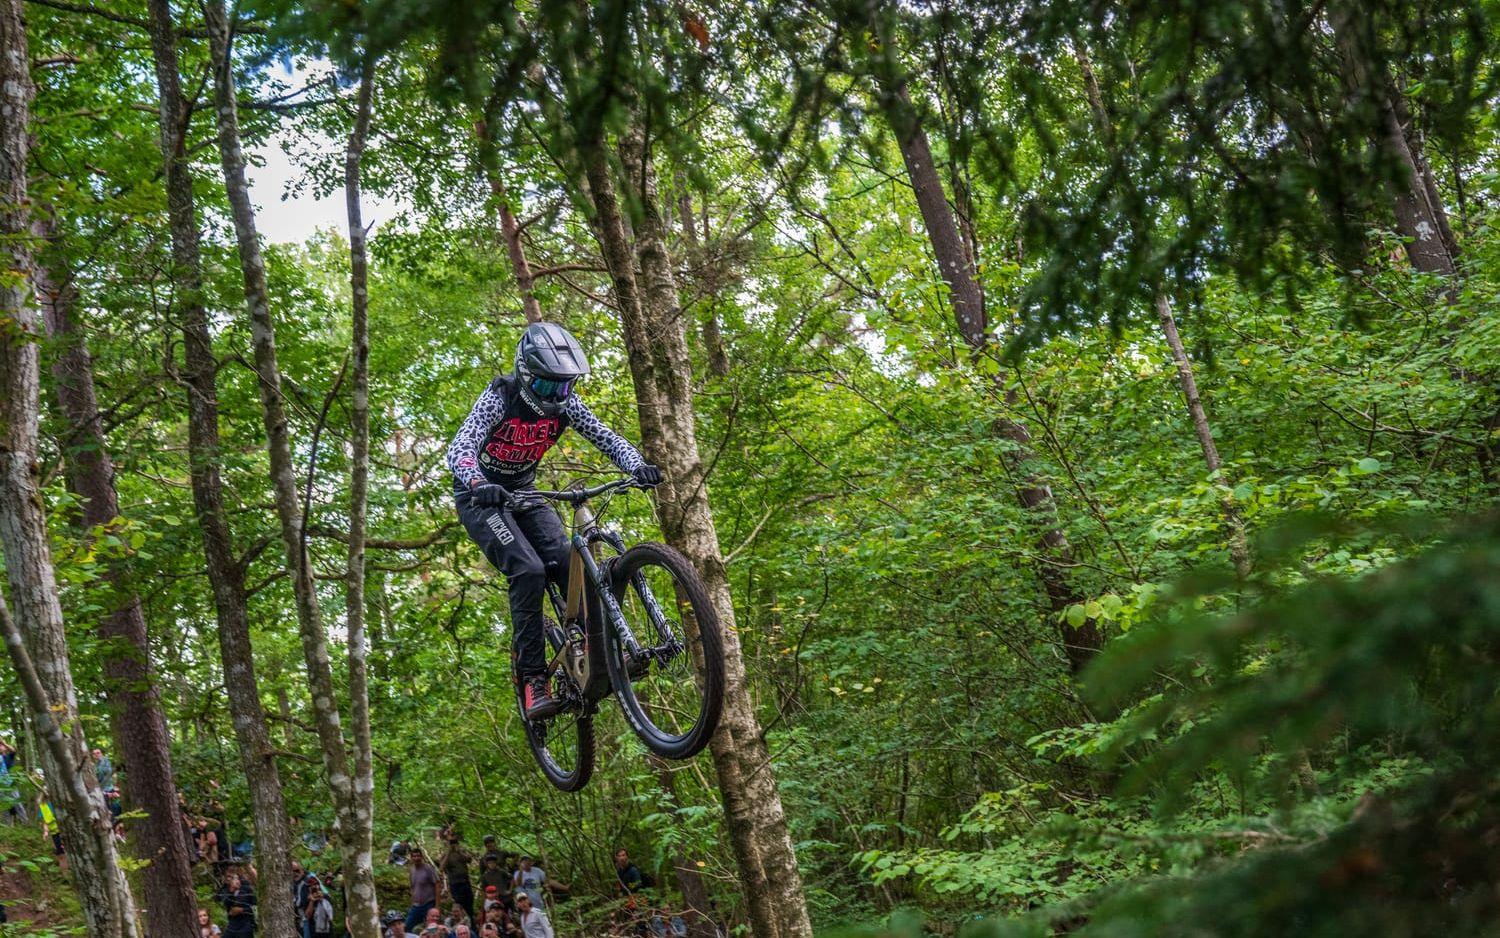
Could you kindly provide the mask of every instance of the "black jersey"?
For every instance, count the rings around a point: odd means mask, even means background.
[[[466,491],[478,480],[504,485],[508,490],[532,487],[538,463],[570,425],[628,474],[644,464],[643,458],[630,443],[603,425],[576,393],[570,396],[556,416],[541,414],[524,400],[511,375],[501,375],[483,391],[447,450],[447,462],[455,478],[455,491]]]

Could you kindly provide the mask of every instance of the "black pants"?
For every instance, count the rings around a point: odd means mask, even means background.
[[[549,577],[565,590],[571,550],[562,523],[552,508],[545,504],[514,514],[508,510],[482,508],[474,505],[470,492],[461,492],[454,496],[459,517],[471,537],[481,548],[491,563],[507,576],[512,624],[512,649],[523,677],[546,671],[546,644],[543,629],[543,602]]]

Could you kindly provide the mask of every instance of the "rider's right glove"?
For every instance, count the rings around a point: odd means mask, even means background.
[[[510,497],[506,507],[513,512],[526,511],[545,505],[545,500],[533,489],[521,489],[509,493]]]
[[[472,498],[475,505],[482,508],[498,509],[506,507],[511,497],[510,493],[503,487],[497,484],[486,483],[473,487],[472,492]]]
[[[661,483],[663,475],[659,467],[649,463],[645,463],[634,470],[632,474],[636,482],[644,486],[655,486]]]

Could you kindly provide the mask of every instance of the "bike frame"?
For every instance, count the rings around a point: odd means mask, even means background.
[[[590,588],[599,598],[603,616],[628,655],[639,659],[647,656],[626,621],[591,547],[596,543],[604,543],[623,554],[626,545],[618,535],[600,527],[588,503],[599,495],[634,485],[630,480],[619,480],[589,489],[561,492],[538,492],[542,497],[571,503],[573,507],[570,561],[566,597],[561,594],[555,583],[549,581],[547,590],[562,626],[558,635],[549,630],[548,639],[554,654],[548,666],[549,675],[562,670],[577,682],[587,704],[595,703],[608,693],[609,683],[592,681],[593,666],[604,664],[589,653],[592,648],[603,650],[604,622],[591,622],[588,599]],[[653,623],[671,647],[678,644],[648,586],[643,582],[638,584]],[[585,637],[582,663],[570,669],[566,657],[576,642],[569,631],[577,627]]]

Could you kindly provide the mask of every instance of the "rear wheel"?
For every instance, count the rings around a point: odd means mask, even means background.
[[[537,721],[527,720],[523,705],[518,695],[518,708],[529,746],[539,766],[551,784],[565,792],[580,791],[590,779],[594,766],[594,732],[592,715],[585,716],[580,706],[571,706],[551,717]]]
[[[553,691],[565,704],[564,708],[551,717],[535,721],[526,718],[522,685],[517,679],[515,688],[518,712],[532,754],[550,783],[564,792],[576,792],[584,787],[592,775],[595,753],[592,708],[587,707],[570,679],[559,669],[553,681]],[[546,619],[544,626],[549,646],[555,652],[566,640],[565,634],[552,620]]]
[[[664,545],[646,542],[632,547],[609,565],[610,589],[619,611],[642,654],[631,656],[612,624],[605,624],[606,662],[616,695],[631,727],[651,751],[665,758],[686,759],[702,750],[718,726],[722,705],[724,670],[719,618],[695,569],[680,553]]]

